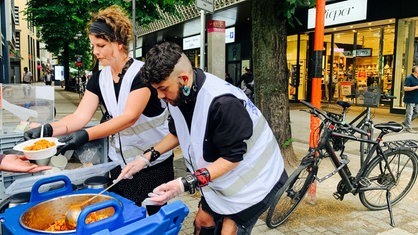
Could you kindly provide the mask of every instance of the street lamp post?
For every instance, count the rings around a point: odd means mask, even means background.
[[[133,49],[132,54],[133,52],[133,58],[136,58],[136,46],[137,48],[136,42],[137,38],[136,21],[135,19],[136,17],[135,13],[136,9],[136,1],[134,0],[125,0],[123,1],[127,2],[131,1],[132,3],[132,22],[134,38],[133,39]]]
[[[136,3],[135,5],[136,0],[132,0],[132,16],[133,32],[134,36],[133,43],[133,58],[136,59],[136,47],[137,47],[136,43],[137,37],[136,22],[135,17],[136,17],[135,13],[136,7]]]

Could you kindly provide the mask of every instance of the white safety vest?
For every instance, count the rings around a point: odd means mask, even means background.
[[[246,101],[246,108],[253,122],[253,134],[250,139],[246,141],[247,145],[247,151],[239,165],[231,171],[220,177],[209,182],[208,186],[201,188],[201,192],[211,209],[217,213],[222,214],[233,214],[241,211],[259,202],[268,194],[279,179],[284,169],[284,165],[280,150],[276,140],[264,117],[259,110],[243,92],[243,91],[225,81],[210,74],[206,73],[206,79],[202,87],[198,92],[191,127],[190,133],[187,124],[179,108],[174,106],[169,105],[170,112],[175,122],[176,131],[187,167],[192,172],[208,166],[212,162],[206,162],[203,157],[203,147],[209,108],[214,99],[222,95],[231,94],[240,99]]]
[[[165,111],[158,116],[154,117],[148,117],[143,114],[139,117],[135,124],[112,136],[109,140],[109,158],[113,161],[118,162],[122,167],[124,165],[120,151],[119,136],[122,147],[123,155],[127,163],[135,159],[135,157],[142,153],[147,149],[155,145],[160,142],[160,140],[168,134],[168,123],[167,119],[168,115],[168,111],[166,108]],[[109,66],[103,68],[100,74],[99,83],[105,105],[106,105],[107,110],[112,117],[117,117],[123,113],[131,88],[133,80],[136,75],[144,63],[135,59],[133,63],[129,68],[124,75],[120,89],[118,100],[116,98],[113,81],[111,78],[111,71]],[[152,163],[152,165],[158,164],[171,156],[172,151],[168,151],[160,156],[159,158]],[[163,102],[160,103],[165,106]]]

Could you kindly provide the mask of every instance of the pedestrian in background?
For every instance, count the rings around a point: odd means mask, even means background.
[[[31,72],[28,69],[28,67],[24,67],[23,82],[25,85],[23,87],[24,97],[26,97],[30,96],[31,92],[31,84],[33,80],[33,76]]]
[[[47,74],[45,76],[45,84],[47,85],[51,85],[52,83],[52,78],[51,71],[47,71]]]
[[[412,129],[411,124],[411,123],[414,119],[418,117],[418,67],[416,64],[412,69],[412,73],[408,76],[405,78],[404,85],[404,89],[405,93],[404,98],[403,100],[406,105],[405,118],[403,122],[402,123],[406,131],[412,133],[417,133],[416,131]]]
[[[241,76],[240,81],[238,84],[238,85],[251,100],[253,100],[254,90],[254,80],[253,75],[251,71],[248,67],[245,67],[245,73]]]
[[[165,42],[155,46],[147,53],[144,65],[141,70],[141,77],[157,89],[159,97],[169,103],[169,108],[172,118],[169,125],[170,133],[160,142],[154,146],[155,150],[162,153],[180,144],[183,156],[188,169],[192,174],[185,177],[181,177],[155,188],[147,201],[160,205],[186,191],[192,193],[196,190],[200,190],[201,199],[194,223],[195,227],[195,234],[250,234],[253,227],[259,217],[268,207],[273,197],[286,180],[287,176],[278,144],[268,124],[260,111],[240,89],[213,75],[196,68],[192,68],[190,61],[177,44]],[[141,169],[142,164],[139,159],[128,164],[121,173],[121,177],[126,178]],[[152,162],[159,159],[154,156],[146,153],[145,157]]]
[[[225,81],[229,82],[230,84],[234,84],[234,80],[232,78],[229,73],[225,73]]]
[[[156,90],[142,82],[138,72],[144,63],[129,57],[129,43],[133,37],[133,30],[131,21],[126,12],[118,6],[114,5],[93,14],[88,27],[88,33],[94,56],[105,67],[100,71],[94,74],[88,81],[85,94],[75,112],[55,122],[44,125],[44,136],[66,136],[58,141],[66,143],[59,151],[78,148],[88,141],[110,136],[109,141],[109,158],[120,165],[110,172],[111,179],[116,179],[123,166],[137,158],[145,169],[137,174],[133,175],[133,179],[121,181],[110,190],[133,201],[139,206],[153,188],[174,178],[173,159],[173,154],[171,150],[163,154],[158,154],[159,159],[151,163],[141,156],[146,151],[157,154],[151,147],[160,141],[168,132],[167,109],[158,98]],[[95,126],[83,129],[91,119],[101,103],[105,108],[103,123]],[[24,135],[26,139],[39,137],[40,127],[27,131]],[[161,206],[147,207],[149,215],[157,212]]]

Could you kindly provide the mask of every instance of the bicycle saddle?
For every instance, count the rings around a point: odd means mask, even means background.
[[[348,108],[351,107],[351,103],[345,101],[339,100],[338,99],[337,104],[344,108]]]
[[[383,123],[374,125],[375,128],[381,130],[389,130],[395,132],[400,132],[403,128],[401,124],[391,121],[387,123]]]

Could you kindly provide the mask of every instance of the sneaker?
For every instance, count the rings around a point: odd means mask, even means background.
[[[406,128],[405,130],[410,133],[412,133],[416,134],[418,132],[416,131],[411,128]]]

